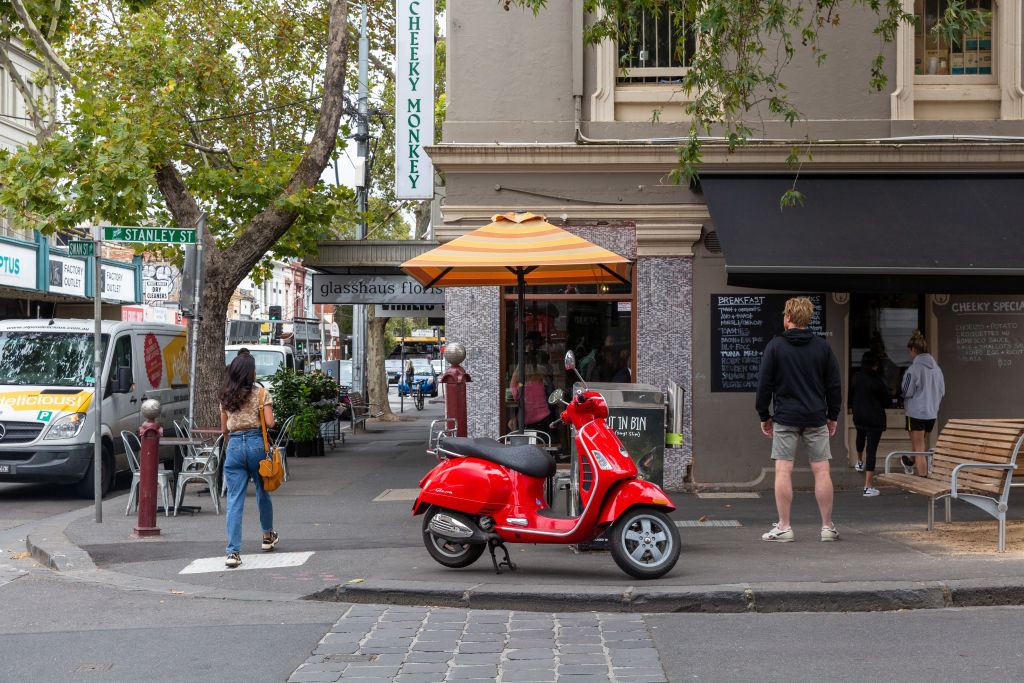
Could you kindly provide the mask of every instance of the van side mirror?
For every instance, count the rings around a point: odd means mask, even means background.
[[[113,391],[113,393],[129,393],[134,383],[132,370],[130,366],[119,366],[117,375]]]

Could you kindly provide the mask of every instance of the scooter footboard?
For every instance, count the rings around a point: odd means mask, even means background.
[[[668,512],[673,511],[675,507],[661,488],[651,482],[633,479],[620,482],[613,486],[606,495],[603,503],[597,525],[604,525],[613,523],[617,518],[629,508],[635,505],[647,505]]]

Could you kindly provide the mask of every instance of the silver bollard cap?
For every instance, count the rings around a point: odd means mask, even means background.
[[[142,402],[141,411],[142,415],[147,419],[154,420],[160,415],[162,408],[160,401],[156,399],[147,399]]]
[[[451,365],[459,365],[466,358],[466,351],[464,345],[459,342],[446,342],[444,356],[446,361]]]

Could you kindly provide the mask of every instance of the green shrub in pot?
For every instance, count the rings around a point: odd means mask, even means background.
[[[314,439],[320,434],[320,424],[334,418],[337,402],[341,389],[331,377],[318,371],[302,374],[282,367],[270,379],[270,389],[274,399],[275,416],[281,421],[295,414],[291,435],[291,441],[309,441]]]

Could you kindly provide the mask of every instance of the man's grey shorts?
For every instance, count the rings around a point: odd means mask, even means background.
[[[831,459],[828,430],[827,426],[813,427],[802,427],[774,424],[773,429],[772,449],[771,458],[775,460],[794,460],[798,443],[802,440],[810,462],[817,462],[826,461]]]

